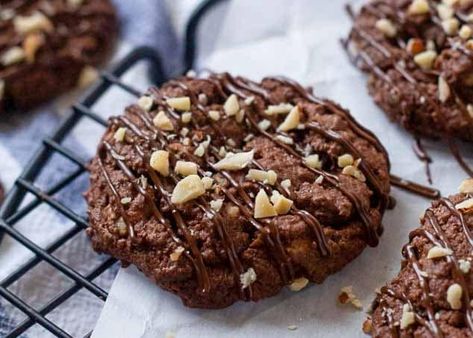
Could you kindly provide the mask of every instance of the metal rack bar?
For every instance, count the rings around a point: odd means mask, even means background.
[[[108,122],[91,108],[111,87],[117,87],[136,97],[142,95],[139,90],[121,80],[122,75],[138,62],[147,61],[151,64],[149,73],[154,83],[160,84],[166,80],[159,56],[152,48],[142,47],[134,50],[109,71],[102,72],[99,82],[92,88],[81,102],[74,104],[66,118],[62,121],[53,134],[42,141],[38,149],[15,183],[0,209],[0,241],[4,234],[9,235],[12,239],[31,251],[35,255],[0,281],[0,295],[28,317],[5,336],[11,338],[26,334],[36,323],[57,337],[68,338],[73,336],[47,318],[47,316],[82,289],[86,289],[94,296],[103,301],[107,298],[107,292],[93,282],[98,277],[116,263],[115,258],[109,258],[99,264],[92,270],[83,275],[54,256],[53,253],[87,228],[87,220],[77,212],[54,197],[58,193],[65,190],[78,178],[87,171],[87,161],[74,150],[61,144],[82,118],[106,127]],[[28,304],[27,300],[22,299],[8,288],[41,262],[47,263],[59,273],[64,275],[73,282],[71,286],[64,290],[37,309]],[[74,224],[43,249],[13,227],[13,226],[43,204],[58,212]],[[186,46],[184,60],[187,70],[193,67],[197,44],[197,30],[201,20],[210,9],[225,0],[206,0],[196,9],[187,25],[185,40]],[[54,154],[58,154],[78,167],[43,191],[35,182]],[[32,194],[35,198],[22,206],[26,194]],[[91,337],[91,331],[83,337]]]

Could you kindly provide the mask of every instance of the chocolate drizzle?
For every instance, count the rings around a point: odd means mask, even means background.
[[[355,25],[354,25],[348,39],[343,41],[343,45],[348,54],[350,59],[354,65],[363,69],[368,68],[372,74],[382,80],[389,85],[396,96],[400,96],[402,92],[397,88],[391,75],[380,67],[376,63],[366,51],[362,50],[350,50],[353,45],[353,38],[363,41],[377,52],[384,57],[383,62],[387,62],[390,65],[382,68],[395,70],[399,74],[410,84],[414,85],[425,84],[424,79],[420,83],[418,78],[408,70],[404,62],[399,62],[390,50],[377,41],[375,37],[365,30]],[[366,4],[362,9],[365,10],[375,17],[380,18],[393,18],[402,25],[407,21],[404,12],[399,8],[380,2]],[[441,136],[448,141],[451,150],[455,158],[465,172],[473,178],[473,171],[466,163],[458,150],[457,146],[453,143],[452,138],[456,136],[446,127]],[[423,99],[432,107],[432,120],[440,119],[436,122],[443,126],[448,126],[441,112],[443,106],[429,95],[422,95]],[[416,136],[416,143],[414,150],[419,159],[425,163],[426,169],[426,174],[430,184],[431,178],[429,165],[431,160],[427,153],[423,149],[420,141]],[[450,85],[450,90],[462,113],[467,120],[473,126],[473,119],[467,111],[466,105],[456,92],[454,87]],[[461,52],[468,57],[473,58],[473,53],[460,43],[448,38],[446,41],[446,46]],[[412,112],[406,112],[406,116],[402,117],[402,123],[409,129],[415,128],[416,123],[412,116]],[[437,15],[433,3],[429,2],[431,8],[430,13],[431,19],[433,23],[442,29],[440,18]],[[437,71],[423,70],[424,78],[429,79],[429,84],[440,75]],[[398,38],[390,40],[397,42],[397,47],[401,50],[405,50],[406,44],[399,34]],[[350,17],[355,21],[356,18],[353,10],[348,4],[347,11]],[[464,23],[468,21],[460,13],[456,13],[456,17]],[[389,9],[389,15],[378,7],[384,6]],[[359,61],[363,61],[361,65]]]
[[[147,165],[146,175],[152,180],[153,185],[146,190],[138,184],[138,179],[131,169],[126,166],[124,157],[117,153],[105,139],[101,144],[99,154],[100,167],[111,190],[115,195],[116,189],[103,165],[103,161],[107,160],[107,153],[130,180],[138,192],[145,197],[146,204],[153,212],[156,219],[165,225],[176,245],[184,247],[185,256],[190,259],[195,269],[201,292],[209,292],[212,288],[204,259],[196,241],[186,225],[181,210],[170,202],[170,192],[166,190],[165,180],[173,184],[177,183],[178,179],[172,172],[166,179],[161,177],[149,166],[149,157],[144,149],[166,149],[170,154],[170,162],[175,163],[178,158],[170,148],[169,134],[164,133],[154,126],[151,115],[143,111],[135,105],[128,110],[133,118],[122,116],[110,119],[114,127],[125,126],[131,133],[126,135],[126,144],[132,144],[141,161]],[[297,277],[297,271],[281,240],[278,227],[269,219],[257,220],[252,215],[253,203],[252,198],[239,182],[227,171],[215,169],[214,163],[222,158],[214,145],[209,145],[206,152],[202,158],[190,155],[196,163],[204,162],[208,171],[222,175],[231,188],[222,186],[221,191],[229,201],[235,205],[263,239],[272,257],[285,284],[289,283]],[[389,196],[387,190],[378,179],[376,171],[365,161],[353,143],[334,130],[330,130],[315,122],[307,123],[306,128],[339,145],[354,156],[361,159],[359,168],[367,178],[367,183],[376,195],[373,208],[377,208],[382,214],[389,204]],[[246,99],[253,95],[261,97],[266,103],[272,103],[270,94],[263,86],[240,77],[232,77],[228,74],[214,74],[203,80],[212,83],[216,88],[222,100],[226,100],[230,94],[235,94],[241,99]],[[383,228],[373,222],[371,213],[359,198],[341,184],[338,176],[321,169],[315,169],[305,166],[312,172],[323,177],[323,184],[337,189],[351,201],[366,230],[368,245],[376,246]],[[277,81],[291,88],[305,100],[323,106],[330,112],[344,119],[355,133],[366,140],[388,159],[386,151],[373,134],[362,127],[348,113],[332,103],[314,97],[293,81],[282,78],[268,78],[262,81]],[[214,222],[233,272],[236,285],[240,284],[240,275],[248,269],[240,260],[238,251],[222,216],[210,208],[204,198],[199,198],[190,202],[199,208]],[[308,226],[314,237],[314,244],[322,257],[331,255],[329,244],[324,232],[324,227],[314,215],[293,205],[289,213],[302,219]],[[277,136],[286,134],[271,133],[260,128],[257,121],[263,117],[257,116],[250,106],[245,111],[246,122],[254,133],[266,137],[303,164],[303,154],[297,147],[293,148],[280,140]],[[185,126],[177,113],[168,107],[164,97],[158,89],[151,89],[150,93],[159,109],[167,112],[176,130],[181,130]],[[171,81],[167,86],[177,86],[186,92],[190,98],[193,107],[207,114],[205,109],[196,96],[183,82]],[[195,118],[190,123],[197,129],[210,128],[216,133],[220,133],[218,126],[214,121],[206,121],[206,126],[200,126]],[[155,204],[159,198],[164,202],[165,208],[172,215],[173,225],[159,210],[159,206]],[[252,299],[252,285],[245,289],[238,288],[242,299]],[[291,199],[291,191],[277,182],[273,188]],[[252,164],[255,168],[264,169],[258,161],[254,160]],[[126,212],[122,205],[119,211],[126,221]],[[198,174],[205,177],[206,171],[201,167]],[[192,145],[197,148],[198,142],[192,138]],[[127,223],[130,233],[133,231],[133,225]],[[265,184],[259,184],[261,189],[269,189]],[[135,119],[141,121],[142,127],[135,123]],[[146,148],[141,148],[140,144],[145,144]]]

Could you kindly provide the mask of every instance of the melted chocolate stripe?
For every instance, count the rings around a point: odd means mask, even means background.
[[[269,237],[266,230],[262,233],[267,244],[272,248],[272,252],[276,254],[276,259],[279,263],[280,273],[286,283],[287,282],[294,279],[295,276],[290,257],[286,254],[285,249],[280,239],[279,230],[270,222],[266,222],[270,228]],[[246,192],[239,183],[234,180],[230,173],[224,171],[220,171],[213,167],[206,154],[206,160],[208,165],[216,172],[221,172],[234,188],[236,188],[242,198],[249,207],[253,209],[253,202]],[[249,210],[240,203],[236,204],[247,217],[255,228],[260,231],[266,228],[254,218]],[[324,255],[328,251],[325,249],[326,243],[325,238],[322,237],[318,242],[318,246]],[[199,104],[197,99],[193,93],[192,101],[200,110],[204,111],[204,108]],[[185,84],[179,82],[179,87],[185,90],[189,93],[191,92]],[[210,148],[216,158],[219,158],[218,153],[216,149]],[[285,272],[286,268],[289,272],[289,279]],[[214,130],[219,130],[215,128],[213,123],[211,125]],[[222,88],[219,82],[217,87]],[[193,120],[191,120],[193,124],[197,123]],[[228,191],[224,194],[230,195]],[[197,124],[196,128],[201,128]],[[313,223],[312,221],[309,225]]]
[[[405,190],[427,198],[434,199],[441,196],[440,190],[434,189],[406,180],[395,175],[390,175],[391,184]]]
[[[338,177],[321,170],[311,168],[304,164],[305,167],[317,174],[322,176],[334,187],[342,192],[351,202],[354,206],[367,230],[368,236],[368,244],[375,247],[379,242],[377,233],[382,231],[382,226],[376,230],[370,219],[370,217],[365,209],[362,205],[357,196],[354,195],[339,184]],[[261,129],[252,117],[248,113],[247,117],[255,130],[275,143],[292,155],[299,159],[301,163],[304,163],[303,158],[298,152],[291,147],[285,144],[269,133]],[[227,74],[224,74],[223,81],[223,86],[230,90],[234,89],[235,85],[234,83],[229,83],[228,77],[231,77]],[[301,94],[304,98],[309,95],[302,89],[296,89],[297,91],[301,91],[306,94]],[[314,103],[324,102],[312,97],[311,101]],[[283,81],[290,81],[282,78],[277,78],[276,81],[287,83]],[[287,85],[293,86],[297,86],[299,85],[288,82]],[[245,98],[248,96],[243,92],[241,98]],[[237,89],[240,94],[242,92]]]
[[[233,242],[225,226],[221,216],[210,208],[202,198],[200,197],[198,206],[203,210],[205,214],[211,215],[215,218],[217,227],[217,232],[221,238],[224,244],[223,246],[231,265],[235,280],[237,286],[240,282],[240,275],[244,272],[243,265],[240,261]],[[132,113],[140,118],[148,129],[151,130],[161,143],[161,148],[168,148],[169,144],[165,135],[158,129],[154,126],[149,116],[138,110],[131,110]],[[248,286],[248,296],[251,300],[253,291],[251,285]],[[238,287],[241,296],[245,299],[246,298],[245,291]],[[200,169],[200,174],[203,175],[204,171]],[[173,176],[175,183],[177,182],[177,178]],[[180,123],[177,120],[176,123]]]
[[[155,216],[159,221],[167,226],[167,229],[175,243],[187,248],[189,246],[182,242],[172,231],[172,225],[161,215],[154,202],[154,197],[150,197],[148,193],[141,186],[136,183],[136,178],[130,169],[126,165],[117,153],[107,141],[103,141],[103,145],[111,156],[113,157],[120,168],[131,181],[137,191],[145,197]],[[191,262],[194,266],[200,282],[203,278],[203,274],[199,264],[195,260],[189,253],[187,249],[184,253],[186,257],[190,259]],[[101,159],[99,157],[99,164],[110,188],[115,191],[114,187],[103,164]],[[120,205],[120,212],[123,219],[127,219],[127,215],[123,207],[119,198],[118,193],[114,194],[118,199],[117,203]],[[134,230],[130,222],[126,222],[129,230],[130,236],[133,241],[134,235]],[[204,285],[203,280],[200,285]]]

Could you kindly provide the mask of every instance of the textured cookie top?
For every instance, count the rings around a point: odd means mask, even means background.
[[[374,0],[363,6],[355,21],[348,43],[354,61],[357,65],[372,75],[369,82],[369,89],[375,100],[392,118],[398,121],[407,129],[417,134],[434,137],[457,137],[467,140],[473,140],[473,25],[473,1],[469,0],[436,1],[420,0]]]
[[[91,187],[87,194],[91,226],[89,233],[96,249],[111,253],[124,261],[133,263],[164,287],[180,295],[189,306],[218,307],[229,305],[237,299],[254,300],[274,294],[283,286],[301,278],[319,282],[357,256],[367,244],[376,245],[381,231],[381,218],[388,203],[389,184],[388,159],[384,149],[374,136],[355,122],[348,112],[332,102],[316,98],[299,84],[285,78],[267,78],[259,83],[224,73],[211,75],[205,78],[181,78],[152,89],[121,116],[112,119],[91,167]]]
[[[115,39],[117,28],[115,12],[109,0],[7,0],[1,2],[0,13],[0,100],[11,101],[20,106],[28,105],[28,100],[19,98],[21,95],[34,97],[29,101],[41,101],[42,97],[48,96],[43,91],[53,87],[51,83],[56,69],[67,68],[82,70],[80,77],[71,75],[69,71],[62,71],[62,87],[70,87],[69,82],[73,81],[79,84],[84,84],[89,81],[93,71],[86,65],[94,65],[101,61],[109,50]],[[43,77],[44,89],[37,85],[36,94],[29,92],[34,90],[27,85],[28,81],[36,84],[36,76]],[[40,74],[36,73],[44,67],[50,70]]]
[[[381,290],[376,299],[372,318],[365,323],[365,328],[375,337],[473,337],[472,297],[473,287],[473,272],[471,268],[473,243],[473,179],[461,183],[460,194],[435,201],[421,219],[421,226],[410,233],[409,242],[402,250],[404,259],[400,273],[396,278]]]

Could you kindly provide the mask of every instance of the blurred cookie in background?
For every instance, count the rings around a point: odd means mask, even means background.
[[[47,101],[73,88],[86,86],[98,78],[95,66],[105,61],[112,50],[118,33],[118,23],[115,10],[109,0],[40,0],[30,1],[8,0],[2,2],[0,10],[0,112],[29,109]]]

